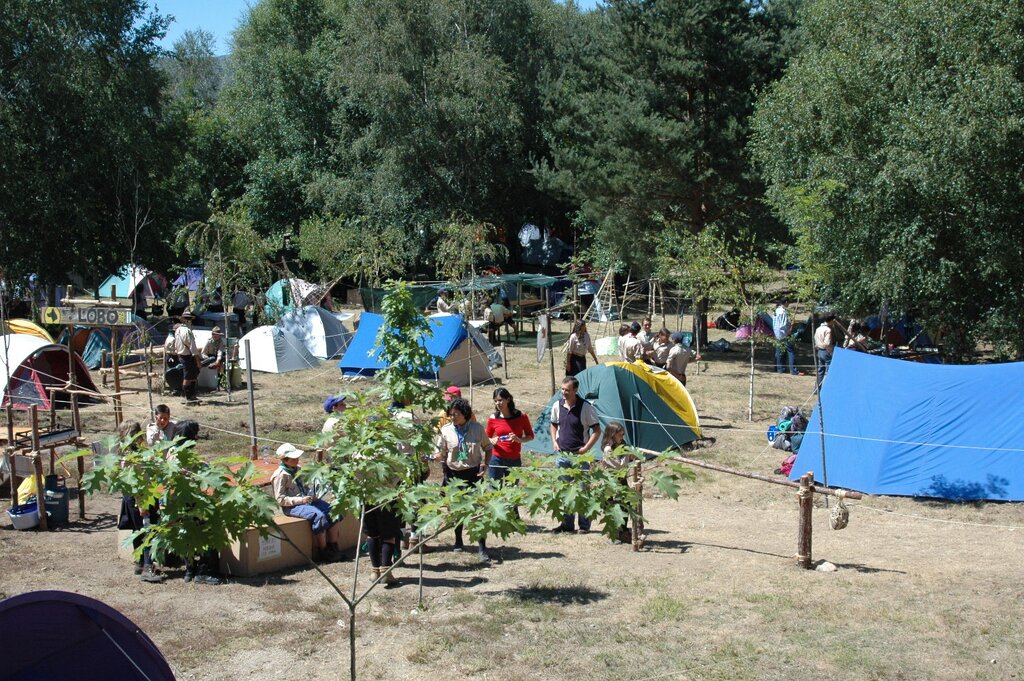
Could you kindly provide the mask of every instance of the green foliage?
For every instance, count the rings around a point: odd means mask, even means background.
[[[204,263],[204,277],[209,287],[222,287],[224,297],[230,296],[236,288],[255,290],[264,288],[270,278],[270,263],[274,250],[270,243],[256,233],[237,201],[226,211],[220,208],[218,198],[215,192],[211,206],[211,216],[205,221],[192,223],[180,229],[175,242],[178,251]]]
[[[762,15],[740,0],[703,0],[686,4],[672,1],[611,0],[599,11],[578,17],[569,30],[565,61],[552,64],[545,88],[553,162],[541,162],[537,173],[546,188],[579,204],[587,219],[598,225],[597,239],[645,274],[652,270],[649,254],[653,252],[664,224],[676,225],[681,233],[694,235],[713,223],[729,235],[743,227],[757,232],[763,242],[775,238],[760,202],[761,186],[744,154],[754,90],[770,77],[766,65],[773,50]]]
[[[163,79],[155,63],[169,18],[150,11],[142,0],[97,3],[80,0],[10,0],[0,13],[0,156],[0,224],[4,225],[0,248],[0,259],[13,280],[36,271],[43,283],[64,283],[70,271],[94,278],[92,284],[130,260],[151,266],[161,264],[168,252],[160,231],[176,209],[164,182],[177,157],[180,130],[164,121]]]
[[[491,223],[474,221],[462,214],[455,214],[435,228],[439,239],[434,251],[436,270],[440,278],[451,281],[458,281],[471,277],[481,264],[493,263],[507,255],[507,248],[495,241],[496,228]]]
[[[1024,356],[1024,316],[1019,209],[1024,195],[1019,173],[1024,157],[1024,77],[1019,67],[1024,57],[1024,6],[989,0],[949,5],[916,0],[902,2],[819,0],[809,3],[803,19],[806,48],[758,104],[752,148],[765,173],[772,205],[809,246],[815,273],[837,310],[859,316],[874,313],[885,300],[893,312],[906,312],[925,322],[956,359],[969,357],[978,339],[1006,342],[1017,356]]]
[[[765,304],[769,300],[768,284],[774,280],[776,275],[764,259],[762,248],[754,236],[744,232],[728,236],[716,225],[710,225],[695,236],[670,227],[661,232],[655,261],[657,274],[664,281],[671,281],[682,290],[691,292],[696,296],[706,296],[722,304],[739,307],[747,314]]]
[[[444,404],[440,388],[420,381],[419,375],[429,370],[434,371],[444,364],[444,359],[429,353],[425,346],[425,341],[433,332],[430,321],[413,302],[411,290],[406,282],[392,281],[387,285],[387,292],[382,303],[383,322],[377,336],[377,346],[381,348],[381,357],[387,367],[376,374],[377,379],[391,398],[402,403],[408,403],[429,411],[439,411]]]
[[[268,528],[277,509],[277,503],[262,490],[249,484],[256,470],[246,458],[222,459],[207,463],[195,452],[195,442],[178,440],[172,443],[164,441],[151,447],[129,448],[127,442],[121,443],[123,456],[109,455],[100,458],[82,480],[82,488],[88,495],[105,490],[134,497],[140,510],[159,503],[160,521],[132,535],[129,542],[140,536],[144,542],[136,552],[138,559],[143,548],[149,547],[158,562],[171,554],[183,557],[199,555],[206,549],[226,547],[249,527]],[[234,473],[228,467],[232,464],[242,464]],[[88,452],[79,452],[71,456],[84,456]]]
[[[375,288],[380,287],[387,277],[400,274],[409,268],[417,251],[410,241],[408,235],[395,225],[385,225],[378,229],[373,228],[367,219],[360,217],[350,219],[342,217],[328,218],[315,217],[305,220],[301,225],[298,241],[300,258],[315,265],[321,280],[328,281],[350,276],[361,283]]]

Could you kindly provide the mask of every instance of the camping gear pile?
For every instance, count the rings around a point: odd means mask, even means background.
[[[792,453],[780,463],[780,467],[774,472],[789,476],[801,446],[808,423],[808,419],[800,407],[786,406],[780,410],[780,415],[775,425],[769,427],[767,437],[773,448]]]

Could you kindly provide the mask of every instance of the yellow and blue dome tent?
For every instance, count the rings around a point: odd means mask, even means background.
[[[627,444],[655,451],[662,451],[681,447],[701,437],[700,425],[695,406],[686,388],[667,372],[638,362],[631,364],[615,362],[592,367],[577,375],[580,385],[578,395],[594,405],[603,429],[609,422],[619,422],[625,427]],[[551,454],[554,450],[550,437],[550,410],[561,395],[559,391],[534,421],[535,439],[523,446],[525,450]]]

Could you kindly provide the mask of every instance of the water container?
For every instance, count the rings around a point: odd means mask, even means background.
[[[44,490],[44,498],[48,521],[48,527],[64,526],[69,525],[69,491],[66,486],[64,476],[49,475],[45,477]]]

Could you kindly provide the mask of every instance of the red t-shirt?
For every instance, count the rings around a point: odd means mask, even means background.
[[[489,418],[486,428],[486,436],[491,437],[513,434],[520,438],[528,436],[532,438],[534,434],[529,418],[525,413],[520,412],[518,416],[508,419],[497,417]],[[516,460],[521,458],[521,443],[514,441],[499,441],[493,446],[492,455],[505,459],[511,459]]]

